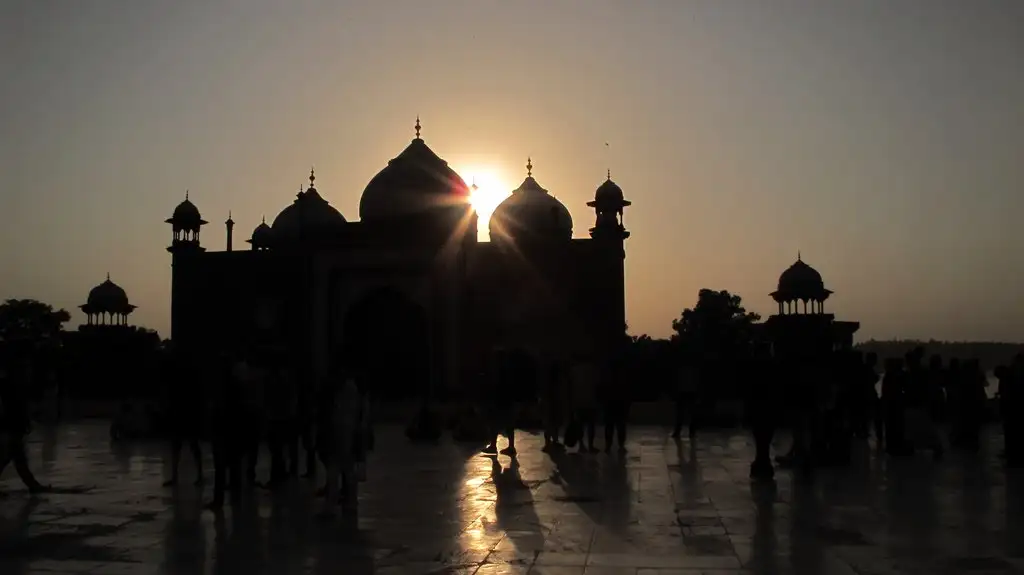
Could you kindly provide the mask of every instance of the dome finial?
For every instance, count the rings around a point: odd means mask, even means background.
[[[607,179],[610,180],[610,144],[606,141],[604,144],[605,149],[606,161],[606,171]]]
[[[264,224],[266,223],[265,218],[265,214],[261,219],[261,223]]]
[[[528,160],[526,165],[528,177],[532,177],[532,169],[533,167],[532,162],[532,158],[528,156]]]
[[[416,118],[415,129],[415,135],[416,139],[420,139],[421,137],[421,129],[420,118],[417,114]]]
[[[189,199],[189,191],[190,190],[186,189],[185,198],[186,201],[190,200]]]
[[[310,175],[309,176],[310,187],[312,188],[314,186],[315,178],[315,174],[314,169],[311,165]]]
[[[802,261],[801,256],[801,252],[802,251],[798,250],[798,262]]]
[[[106,281],[110,282],[110,274],[111,273],[107,272],[106,277]]]

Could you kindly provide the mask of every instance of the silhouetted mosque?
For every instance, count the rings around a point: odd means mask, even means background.
[[[338,368],[358,371],[371,380],[381,395],[417,395],[429,389],[455,391],[475,383],[494,348],[521,348],[535,356],[562,355],[583,351],[604,355],[624,336],[624,241],[629,235],[622,222],[623,209],[631,204],[610,177],[598,187],[590,205],[596,218],[588,239],[572,238],[573,222],[569,210],[534,178],[532,161],[527,162],[525,180],[494,212],[488,223],[491,242],[477,242],[477,216],[469,204],[471,188],[421,139],[418,119],[414,140],[367,183],[359,203],[359,221],[349,221],[320,195],[311,169],[308,186],[268,224],[265,220],[256,225],[248,241],[251,250],[233,251],[233,219],[227,217],[225,250],[212,252],[200,243],[200,229],[207,223],[187,196],[167,221],[173,229],[171,337],[177,346],[199,350],[222,350],[237,343],[265,345],[287,354],[293,365],[310,369],[296,375],[309,381],[335,375]]]
[[[838,321],[833,314],[825,313],[824,303],[833,292],[827,289],[819,272],[804,262],[799,255],[797,261],[784,271],[779,277],[777,290],[769,294],[778,303],[778,314],[770,316],[764,323],[764,330],[773,344],[776,355],[813,354],[852,347],[854,333],[861,327],[858,322]]]

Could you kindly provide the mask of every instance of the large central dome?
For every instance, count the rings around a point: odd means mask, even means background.
[[[416,136],[409,145],[369,182],[360,199],[359,214],[361,220],[371,222],[418,215],[442,207],[448,207],[468,203],[469,188],[461,177],[442,159],[428,147],[420,137],[420,126],[417,118]]]

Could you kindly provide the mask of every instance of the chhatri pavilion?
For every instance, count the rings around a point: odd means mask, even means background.
[[[764,324],[764,334],[772,342],[776,356],[815,355],[835,350],[852,348],[854,335],[861,325],[857,322],[835,320],[834,314],[825,313],[825,302],[834,293],[826,288],[821,274],[802,260],[799,254],[797,260],[780,275],[776,291],[770,294],[778,306],[778,313],[769,317]]]

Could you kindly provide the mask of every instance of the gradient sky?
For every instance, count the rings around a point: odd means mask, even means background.
[[[594,222],[586,203],[609,169],[628,197],[627,310],[631,331],[663,335],[701,287],[732,290],[763,315],[775,309],[768,295],[799,249],[836,293],[827,308],[843,318],[862,321],[861,336],[1024,341],[1024,235],[1024,2],[991,0],[430,0],[175,0],[9,0],[0,4],[0,241],[0,297],[31,297],[74,310],[109,271],[139,307],[132,320],[166,333],[169,325],[170,229],[163,222],[187,190],[208,221],[203,244],[223,250],[227,211],[235,216],[237,246],[260,220],[286,207],[315,164],[318,189],[350,219],[357,219],[359,194],[369,179],[408,143],[418,113],[426,142],[456,169],[490,168],[512,189],[522,180],[527,154],[533,157],[535,177],[570,207],[580,237]]]

